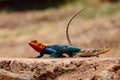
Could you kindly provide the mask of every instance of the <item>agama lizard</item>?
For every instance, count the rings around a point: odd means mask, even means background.
[[[28,43],[35,51],[39,52],[38,56],[36,56],[36,58],[40,58],[45,54],[51,55],[49,56],[51,57],[56,58],[67,57],[63,55],[64,53],[68,55],[69,57],[73,57],[73,56],[75,52],[79,52],[81,49],[77,47],[69,45],[61,44],[57,44],[47,45],[40,42],[36,40],[33,40]]]
[[[36,51],[40,53],[34,58],[40,58],[45,54],[51,55],[49,56],[55,58],[67,57],[62,54],[66,54],[70,57],[77,56],[75,55],[82,57],[89,57],[94,56],[99,57],[100,54],[103,54],[109,51],[111,49],[107,47],[103,47],[102,49],[90,49],[82,50],[79,48],[74,46],[62,44],[57,44],[47,45],[40,42],[36,40],[33,40],[29,42],[29,45]],[[78,53],[79,52],[81,53]]]

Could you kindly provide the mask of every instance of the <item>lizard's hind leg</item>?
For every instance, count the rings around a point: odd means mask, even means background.
[[[69,57],[73,57],[75,54],[76,53],[67,53]]]

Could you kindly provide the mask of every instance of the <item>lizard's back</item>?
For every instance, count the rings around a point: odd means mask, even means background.
[[[81,49],[74,46],[67,45],[63,44],[54,44],[52,45],[48,45],[45,47],[50,48],[51,48],[57,51],[57,52],[64,53],[75,52],[79,52],[80,50]]]

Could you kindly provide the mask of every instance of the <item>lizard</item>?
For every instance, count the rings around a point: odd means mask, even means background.
[[[70,57],[76,56],[85,57],[89,57],[94,56],[99,57],[100,54],[103,54],[109,51],[111,49],[107,47],[104,47],[100,49],[88,49],[82,50],[79,48],[74,46],[62,44],[47,44],[49,45],[45,44],[41,43],[41,42],[36,40],[32,40],[31,42],[30,40],[28,44],[36,51],[40,53],[34,58],[39,58],[43,57],[44,54],[47,54],[51,56],[49,57],[56,58],[61,58],[66,57],[66,56],[62,54],[66,54]],[[77,55],[74,55],[74,52],[76,54],[77,52]],[[78,53],[79,52],[81,53]]]
[[[65,57],[67,56],[63,55],[64,53],[68,55],[69,57],[73,57],[73,53],[75,52],[79,52],[81,49],[77,47],[69,45],[61,44],[47,44],[49,45],[39,42],[41,41],[33,40],[28,42],[28,44],[36,51],[40,53],[34,58],[39,58],[43,57],[44,53],[45,54],[51,55],[49,56],[53,58],[59,58]]]

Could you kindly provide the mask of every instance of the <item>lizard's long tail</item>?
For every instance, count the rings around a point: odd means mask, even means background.
[[[72,45],[69,35],[68,30],[69,30],[69,26],[74,17],[76,16],[81,12],[90,7],[90,5],[88,5],[88,6],[80,10],[73,15],[68,22],[66,29],[66,34],[67,40],[70,46],[71,45]]]

